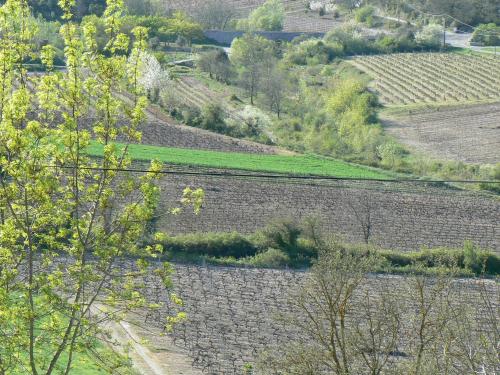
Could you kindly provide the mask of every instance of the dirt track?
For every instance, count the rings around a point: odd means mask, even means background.
[[[455,160],[471,163],[495,163],[500,162],[500,103],[496,103],[436,110],[412,114],[396,118],[382,118],[386,131],[414,150],[442,159]]]

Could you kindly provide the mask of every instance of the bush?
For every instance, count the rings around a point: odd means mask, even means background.
[[[259,253],[252,257],[250,261],[251,264],[257,267],[272,268],[281,268],[290,265],[291,263],[290,257],[284,252],[282,250],[271,248],[267,250]]]
[[[248,19],[238,21],[237,26],[239,29],[246,30],[281,31],[283,28],[285,12],[281,0],[268,0],[262,5],[250,13]]]
[[[482,44],[486,46],[500,46],[500,26],[497,26],[494,22],[489,24],[483,24],[478,26],[475,30],[471,41],[474,43],[478,43]]]
[[[327,64],[334,60],[337,57],[341,57],[344,55],[342,46],[340,44],[333,42],[328,43],[324,41],[316,39],[310,39],[297,44],[291,46],[291,47],[285,55],[285,58],[289,63],[297,65],[306,65]]]
[[[375,8],[371,6],[363,6],[365,7],[358,8],[355,12],[355,20],[360,23],[365,23],[369,26],[371,26],[371,22],[373,21],[373,16],[375,12]]]
[[[416,34],[415,39],[419,45],[423,47],[430,48],[435,48],[439,47],[442,41],[443,35],[443,30],[441,25],[434,24],[427,25],[420,31]]]
[[[197,233],[172,237],[168,237],[161,242],[165,250],[171,252],[178,253],[195,254],[212,256],[217,257],[237,257],[237,258],[255,255],[258,249],[256,245],[240,234],[233,232],[231,233]]]
[[[209,103],[204,106],[201,112],[201,116],[200,127],[204,129],[219,133],[225,134],[228,133],[227,128],[225,121],[225,115],[224,111],[221,106],[217,104]]]

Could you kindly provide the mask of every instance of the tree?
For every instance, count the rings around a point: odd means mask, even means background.
[[[184,12],[176,11],[171,18],[167,18],[167,25],[161,28],[159,31],[170,37],[170,40],[174,40],[179,37],[187,40],[189,45],[195,39],[203,37],[203,31],[201,25],[195,22],[188,16]]]
[[[268,0],[262,5],[253,11],[252,11],[248,18],[238,21],[237,26],[240,30],[253,31],[261,30],[264,31],[282,31],[284,24],[284,19],[285,13],[283,4],[281,0]]]
[[[40,15],[48,20],[61,20],[64,13],[58,5],[58,0],[29,0],[28,3],[35,15]],[[77,19],[81,19],[86,15],[91,14],[102,15],[106,2],[105,0],[75,0],[73,7],[74,15]]]
[[[425,26],[422,30],[416,33],[415,38],[418,44],[427,47],[436,48],[440,46],[442,42],[443,38],[443,30],[442,26],[435,24],[430,24]]]
[[[147,52],[142,52],[139,68],[139,83],[146,91],[147,97],[154,102],[158,101],[160,90],[167,84],[169,79],[168,72],[164,71],[155,56]]]
[[[197,67],[201,70],[205,72],[209,73],[210,78],[215,77],[218,81],[227,83],[231,77],[232,73],[233,73],[231,63],[227,54],[224,50],[220,49],[216,49],[200,53],[197,62]]]
[[[472,40],[473,42],[485,44],[483,45],[488,46],[500,46],[500,27],[493,23],[488,24],[484,24],[480,25],[475,29]]]
[[[415,274],[403,277],[373,275],[369,273],[384,264],[373,250],[347,249],[337,242],[321,241],[319,257],[302,285],[288,297],[290,312],[277,318],[287,336],[293,338],[279,346],[270,348],[258,359],[257,374],[368,374],[372,375],[389,374],[405,374],[418,375],[435,374],[494,373],[498,363],[499,322],[498,309],[495,304],[498,299],[498,286],[495,281],[484,280],[466,281],[454,278],[455,272],[451,267],[446,273],[438,271],[432,276],[421,275],[425,268],[416,265]],[[393,289],[404,285],[404,293]],[[441,260],[435,258],[438,267]]]
[[[363,373],[378,374],[390,364],[389,357],[396,347],[400,328],[400,312],[397,305],[389,302],[387,291],[381,294],[381,298],[365,298],[359,303],[355,296],[367,281],[366,274],[378,261],[377,257],[358,255],[347,251],[335,242],[328,242],[321,248],[318,260],[313,266],[305,285],[295,294],[290,297],[290,304],[296,313],[292,316],[286,315],[280,318],[289,330],[298,332],[298,338],[277,353],[269,352],[260,360],[259,369],[263,374],[314,374],[327,373],[343,375],[353,373]],[[357,313],[359,318],[352,320]],[[370,372],[364,371],[368,367]]]
[[[272,47],[272,42],[262,37],[252,33],[248,33],[234,40],[231,46],[231,51],[230,60],[237,66],[241,84],[248,92],[250,96],[251,104],[253,104],[261,83],[263,72],[265,66],[273,56]]]
[[[150,272],[168,287],[171,270],[168,264],[154,267],[147,260],[160,254],[162,248],[142,246],[140,242],[148,220],[153,217],[160,192],[154,181],[159,177],[160,163],[152,162],[148,172],[138,178],[134,174],[117,172],[129,167],[132,161],[128,155],[129,144],[140,140],[139,126],[145,118],[146,97],[139,83],[140,62],[146,43],[147,31],[141,27],[135,29],[131,56],[127,60],[130,40],[119,31],[123,11],[120,0],[110,0],[103,16],[109,41],[101,53],[95,40],[96,30],[91,23],[79,25],[72,20],[71,1],[60,1],[65,22],[61,29],[65,47],[66,70],[60,73],[53,70],[54,47],[46,45],[39,56],[48,72],[41,77],[28,74],[24,61],[34,53],[32,39],[36,30],[29,21],[30,10],[25,0],[8,0],[0,9],[0,140],[0,207],[5,213],[0,229],[0,373],[37,374],[71,373],[77,353],[95,352],[99,337],[103,337],[105,322],[122,320],[127,313],[138,308],[155,308],[145,297],[143,276]],[[184,199],[185,204],[194,203],[199,209],[203,192],[186,189]],[[126,85],[133,98],[123,103],[114,94]],[[90,144],[103,152],[101,158],[91,158],[85,153]],[[183,317],[176,312],[166,318],[165,324],[172,324]],[[120,357],[113,354],[106,359],[112,363]],[[116,145],[118,135],[124,146]],[[172,294],[172,301],[179,303],[178,297]],[[125,116],[126,123],[119,122]]]
[[[266,73],[263,88],[264,95],[265,95],[270,109],[276,113],[279,119],[282,111],[283,101],[286,96],[287,90],[287,78],[284,70],[279,67],[274,63],[269,66]]]
[[[197,21],[203,25],[205,29],[225,30],[226,28],[236,15],[236,9],[230,4],[224,1],[216,0],[210,0],[202,3],[194,10],[194,16]]]

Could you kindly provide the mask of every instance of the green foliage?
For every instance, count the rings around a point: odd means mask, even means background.
[[[63,19],[63,12],[58,4],[58,0],[29,0],[29,4],[35,16],[42,16],[44,19],[54,21]],[[74,17],[79,20],[86,15],[93,14],[102,15],[103,12],[106,6],[106,0],[78,0],[74,7]]]
[[[422,30],[415,35],[415,39],[418,44],[424,47],[435,48],[439,47],[442,43],[443,37],[443,29],[441,25],[435,24],[431,24],[424,26]]]
[[[375,109],[377,105],[376,97],[367,91],[365,86],[357,80],[346,79],[337,83],[332,93],[326,100],[326,114],[329,121],[324,122],[318,127],[310,127],[308,135],[306,139],[311,147],[317,152],[335,155],[349,154],[362,155],[369,160],[376,160],[376,148],[380,141],[382,134],[380,127],[376,124],[376,114]]]
[[[500,26],[498,26],[494,23],[487,24],[482,24],[478,26],[475,30],[471,41],[475,43],[480,43],[486,46],[500,46]]]
[[[381,34],[373,40],[364,37],[360,31],[355,27],[351,26],[347,26],[334,29],[328,33],[324,38],[325,43],[335,48],[340,56],[366,55],[375,54],[383,54],[390,53],[419,51],[423,48],[430,50],[435,50],[439,48],[439,44],[424,43],[420,44],[416,44],[414,34],[406,30],[401,30],[393,35],[389,35]]]
[[[262,37],[252,33],[246,33],[241,37],[236,39],[232,42],[231,49],[230,60],[236,67],[238,72],[240,84],[246,89],[250,96],[251,104],[253,104],[254,98],[258,93],[265,70],[271,65],[274,53],[272,42]]]
[[[248,259],[249,264],[256,267],[269,268],[281,268],[292,265],[293,261],[291,260],[289,255],[285,252],[278,249],[270,248],[265,251],[260,252],[254,256]]]
[[[259,30],[266,31],[281,31],[283,28],[285,12],[283,4],[281,0],[266,0],[265,3],[250,13],[248,19],[238,20],[236,27],[239,29],[249,31],[255,31]]]
[[[233,74],[233,68],[227,54],[224,50],[220,49],[215,49],[200,53],[197,62],[197,68],[209,74],[210,78],[214,78],[218,81],[228,83]]]
[[[333,61],[335,58],[344,56],[344,51],[341,45],[334,43],[327,43],[321,40],[311,39],[297,44],[292,44],[285,53],[284,60],[290,64],[299,65],[306,65],[327,64]]]
[[[234,232],[232,233],[198,233],[172,237],[166,237],[161,243],[167,252],[203,255],[219,257],[244,257],[250,255],[254,255],[257,251],[257,246],[240,234]]]
[[[180,12],[174,12],[171,16],[167,17],[155,15],[153,16],[137,16],[133,15],[125,16],[119,26],[119,31],[131,38],[133,38],[132,30],[137,27],[142,27],[147,28],[149,44],[155,48],[161,43],[176,42],[179,38],[184,39],[188,45],[194,40],[204,40],[203,31],[200,24],[194,21],[184,13]],[[83,18],[82,22],[86,24],[90,24],[97,29],[96,36],[99,49],[102,50],[108,41],[110,39],[104,31],[105,28],[104,19],[96,15],[89,15]]]
[[[132,144],[127,147],[131,158],[137,160],[156,160],[167,163],[183,165],[190,165],[216,168],[283,173],[345,177],[387,178],[391,176],[377,170],[344,162],[339,160],[311,155],[275,155],[253,154],[172,148],[136,144]],[[103,156],[103,147],[97,143],[91,142],[86,151],[89,155],[98,156]],[[117,144],[117,150],[121,149],[123,145]]]
[[[174,40],[180,37],[186,39],[190,45],[193,39],[203,39],[203,31],[201,25],[193,20],[183,12],[178,11],[173,14],[172,18],[168,18],[165,26],[161,27],[159,31],[165,35],[168,40]]]
[[[360,8],[358,8],[355,12],[355,20],[360,23],[365,23],[370,28],[373,22],[373,17],[375,12],[375,8],[371,6],[364,6]]]
[[[244,236],[237,233],[198,233],[164,238],[162,243],[171,259],[194,262],[205,261],[217,265],[279,268],[286,267],[307,267],[313,263],[323,248],[333,243],[344,255],[359,258],[370,257],[378,260],[370,266],[370,272],[389,273],[402,273],[447,274],[469,276],[487,275],[492,276],[500,275],[500,257],[492,252],[481,249],[469,242],[465,242],[463,249],[444,248],[424,249],[417,251],[407,251],[385,250],[368,245],[346,243],[334,238],[325,237],[320,230],[320,224],[316,218],[310,217],[299,223],[289,219],[277,219],[261,230],[249,236]]]
[[[137,240],[146,234],[148,221],[153,220],[160,190],[156,184],[162,165],[152,160],[149,170],[140,177],[115,171],[127,169],[132,161],[125,146],[119,150],[115,142],[119,138],[125,144],[138,142],[141,136],[139,128],[145,119],[147,102],[144,87],[139,85],[139,65],[146,46],[146,28],[136,26],[132,31],[133,39],[121,32],[124,11],[121,0],[110,0],[101,20],[106,43],[100,48],[96,39],[99,30],[92,22],[76,23],[72,11],[74,1],[60,0],[63,22],[60,32],[63,42],[66,70],[54,71],[57,47],[49,45],[36,46],[37,25],[25,0],[8,0],[0,9],[0,168],[0,329],[2,333],[0,349],[0,374],[39,374],[70,373],[79,354],[96,352],[99,338],[106,337],[105,327],[110,320],[118,322],[134,309],[154,309],[158,306],[145,299],[143,277],[149,271],[161,282],[169,286],[170,270],[168,263],[155,268],[147,263],[162,251],[158,246],[140,247]],[[203,191],[186,189],[181,200],[182,205],[192,205],[197,213],[203,197]],[[29,75],[24,63],[35,58],[45,64],[45,75]],[[85,152],[91,140],[102,149],[101,158],[92,158]],[[132,257],[138,260],[133,271],[123,270],[115,264]],[[126,89],[131,93],[132,100],[125,102],[115,97],[115,93]],[[172,309],[166,318],[167,326],[184,316]],[[108,355],[106,359],[111,366],[119,356]],[[121,118],[126,125],[117,125]],[[174,305],[180,300],[171,298]]]

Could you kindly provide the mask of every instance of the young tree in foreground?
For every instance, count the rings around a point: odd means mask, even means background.
[[[125,169],[132,163],[127,153],[128,144],[140,140],[139,126],[144,119],[147,101],[138,83],[141,57],[146,44],[146,28],[135,28],[131,55],[127,57],[131,40],[119,32],[123,10],[121,0],[109,0],[104,16],[109,41],[102,53],[97,50],[96,30],[91,24],[79,25],[72,21],[72,1],[60,0],[66,22],[61,30],[65,46],[66,71],[57,73],[53,69],[54,48],[49,45],[44,47],[40,57],[48,72],[39,77],[29,73],[24,63],[34,56],[32,40],[35,29],[29,21],[30,10],[26,0],[8,0],[0,9],[0,184],[0,207],[5,214],[0,229],[0,374],[69,374],[78,353],[95,351],[99,338],[103,338],[102,326],[107,321],[123,319],[127,312],[139,308],[152,308],[142,293],[142,277],[146,272],[155,272],[156,276],[167,282],[170,268],[166,265],[152,271],[145,258],[157,256],[161,249],[138,246],[146,223],[153,215],[160,191],[154,183],[162,166],[153,161],[149,172],[138,178],[132,174],[118,173],[116,169]],[[130,103],[120,102],[113,94],[126,84],[134,96]],[[203,193],[187,189],[185,203],[195,202],[198,208]],[[102,158],[89,158],[84,151],[91,143],[103,151]],[[166,320],[171,323],[180,317],[175,313]],[[131,256],[136,260],[130,268],[125,267]],[[125,147],[114,145],[118,137]],[[117,121],[125,116],[125,125]]]
[[[290,340],[263,353],[256,367],[258,374],[336,374],[340,375],[355,374],[379,375],[384,374],[408,374],[415,375],[448,374],[458,375],[466,373],[493,374],[498,366],[499,341],[498,286],[493,280],[461,280],[453,278],[453,270],[430,277],[421,275],[417,267],[415,275],[403,277],[369,275],[369,271],[384,265],[373,252],[353,252],[334,242],[325,241],[322,245],[317,263],[313,266],[303,286],[290,297],[291,312],[278,318]]]

